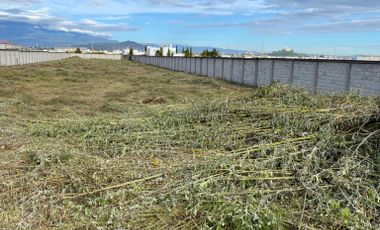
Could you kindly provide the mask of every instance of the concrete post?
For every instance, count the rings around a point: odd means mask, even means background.
[[[313,93],[317,93],[318,80],[319,76],[319,64],[318,60],[315,64],[315,68],[314,66],[315,70],[314,77],[313,89]]]
[[[2,51],[3,55],[2,60],[2,64],[3,66],[7,66],[7,52],[6,51]]]
[[[245,72],[246,60],[243,60],[243,65],[242,69],[243,67],[242,74],[242,79],[241,77],[242,81],[241,84],[244,84],[245,80]]]
[[[213,78],[216,78],[216,58],[214,58],[213,71]]]
[[[256,59],[255,71],[254,86],[258,86],[259,71],[259,59]]]
[[[230,76],[229,81],[233,81],[233,77],[234,67],[234,62],[235,64],[233,57],[231,60],[231,72]]]
[[[288,83],[291,85],[293,84],[294,78],[294,71],[295,61],[293,60],[291,64],[291,68],[290,72],[289,79]]]
[[[346,84],[345,90],[348,91],[350,90],[351,78],[352,72],[351,74],[352,70],[352,63],[349,63],[348,69],[347,73]]]
[[[206,64],[207,62],[206,69],[206,76],[208,76],[209,66],[208,62],[208,58],[206,58]]]
[[[224,79],[224,75],[225,63],[225,59],[222,59],[222,69],[221,73],[222,71],[221,78],[222,79]]]
[[[270,84],[272,84],[274,79],[274,74],[275,62],[276,61],[272,60],[271,69],[271,73]]]

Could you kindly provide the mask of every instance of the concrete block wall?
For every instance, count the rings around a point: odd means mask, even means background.
[[[216,59],[215,62],[215,78],[220,79],[222,79],[223,75],[223,70],[222,72],[224,59]]]
[[[217,59],[210,58],[206,59],[207,61],[207,67],[208,65],[207,72],[207,76],[213,78],[214,78],[215,64],[216,60]]]
[[[273,80],[282,82],[291,83],[291,80],[293,72],[293,62],[291,61],[283,61],[279,60],[281,61],[276,61],[274,64],[274,71]]]
[[[351,75],[349,81],[349,90],[355,91],[366,92],[367,95],[373,95],[375,96],[380,94],[380,64],[375,65],[371,64],[353,64],[351,68]]]
[[[270,84],[274,81],[278,81],[300,87],[306,88],[313,92],[330,93],[341,93],[347,91],[357,91],[366,96],[380,96],[380,62],[321,60],[289,59],[239,59],[217,58],[206,58],[156,57],[134,56],[134,60],[143,63],[163,67],[169,69],[225,80],[245,85],[262,87]]]
[[[98,59],[117,60],[121,60],[123,55],[100,54],[79,54],[57,53],[42,52],[32,51],[26,51],[4,50],[0,50],[0,66],[6,66],[21,65],[49,61],[60,60],[72,57],[79,57],[85,59]]]
[[[257,85],[261,87],[269,85],[273,80],[272,81],[273,65],[273,60],[259,60],[258,67],[258,72]]]
[[[243,84],[244,82],[244,70],[245,60],[241,60],[237,59],[238,60],[233,60],[232,80],[232,82]]]
[[[223,79],[227,81],[232,81],[232,74],[231,74],[233,70],[233,63],[232,59],[226,59],[225,58],[223,67],[222,72],[223,70],[222,79]]]
[[[259,61],[254,61],[246,60],[245,63],[244,67],[244,71],[243,84],[246,85],[255,86],[257,85],[256,80],[256,66],[258,62]]]
[[[350,68],[350,64],[346,63],[325,63],[321,62],[319,65],[319,70],[317,82],[317,91],[320,92],[343,92],[347,90],[346,87],[346,81],[349,74]]]
[[[314,83],[317,70],[318,66],[317,67],[318,63],[316,62],[311,62],[295,61],[294,65],[294,69],[293,78],[292,84],[299,87],[303,87],[308,89],[313,91],[315,87]]]

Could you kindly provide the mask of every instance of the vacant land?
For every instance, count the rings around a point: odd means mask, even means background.
[[[378,229],[380,225],[380,129],[379,98],[363,98],[353,94],[341,96],[314,96],[304,91],[279,85],[258,89],[238,86],[221,81],[168,71],[127,61],[114,61],[69,59],[61,61],[0,69],[0,228],[9,229],[59,228],[64,229],[190,229],[194,228],[203,229],[315,229]]]

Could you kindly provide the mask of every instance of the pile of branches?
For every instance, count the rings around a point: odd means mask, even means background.
[[[114,229],[352,229],[380,229],[380,98],[367,98],[352,94],[337,96],[312,95],[303,90],[275,84],[271,86],[221,98],[217,97],[166,106],[159,103],[150,103],[149,106],[134,107],[125,113],[73,119],[41,120],[25,123],[27,134],[36,149],[12,153],[0,163],[0,169],[3,187],[0,188],[0,216],[5,226],[12,226],[16,223],[23,228],[37,228],[43,226],[58,226],[63,228]]]
[[[186,210],[181,228],[244,229],[346,229],[380,229],[380,103],[378,98],[362,98],[354,94],[337,97],[313,96],[302,90],[288,88],[287,86],[274,85],[256,91],[245,98],[213,105],[209,103],[193,107],[185,116],[187,123],[196,127],[201,123],[206,123],[211,126],[219,122],[231,123],[238,121],[245,125],[238,128],[231,126],[235,133],[241,134],[234,142],[217,150],[208,149],[207,142],[197,143],[193,149],[194,159],[198,157],[202,159],[179,170],[175,175],[183,175],[158,193],[159,204],[166,204],[165,210],[175,210],[178,206]],[[165,122],[165,117],[160,117],[160,123]]]

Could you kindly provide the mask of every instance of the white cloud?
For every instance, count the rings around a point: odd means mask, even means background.
[[[218,15],[233,15],[240,19],[231,22],[227,21],[215,24],[204,24],[190,25],[195,28],[210,27],[232,28],[236,27],[263,33],[274,33],[285,34],[309,31],[318,33],[339,31],[341,32],[375,30],[379,28],[378,20],[375,16],[380,13],[380,1],[374,0],[266,0],[86,0],[82,1],[74,0],[0,0],[0,20],[8,20],[32,22],[46,28],[59,28],[60,30],[77,31],[84,33],[110,34],[115,31],[131,31],[137,30],[122,21],[129,20],[130,15],[143,13],[148,14],[162,13],[171,14],[195,14]],[[77,18],[79,14],[84,19],[72,20],[67,18]]]
[[[104,36],[108,37],[112,36],[112,31],[133,31],[138,30],[124,23],[120,23],[110,24],[99,22],[95,20],[86,18],[75,21],[55,16],[49,15],[49,8],[42,8],[37,10],[6,9],[0,9],[0,20],[8,21],[23,22],[31,23],[43,28],[68,32],[73,32],[80,33],[97,36]]]

